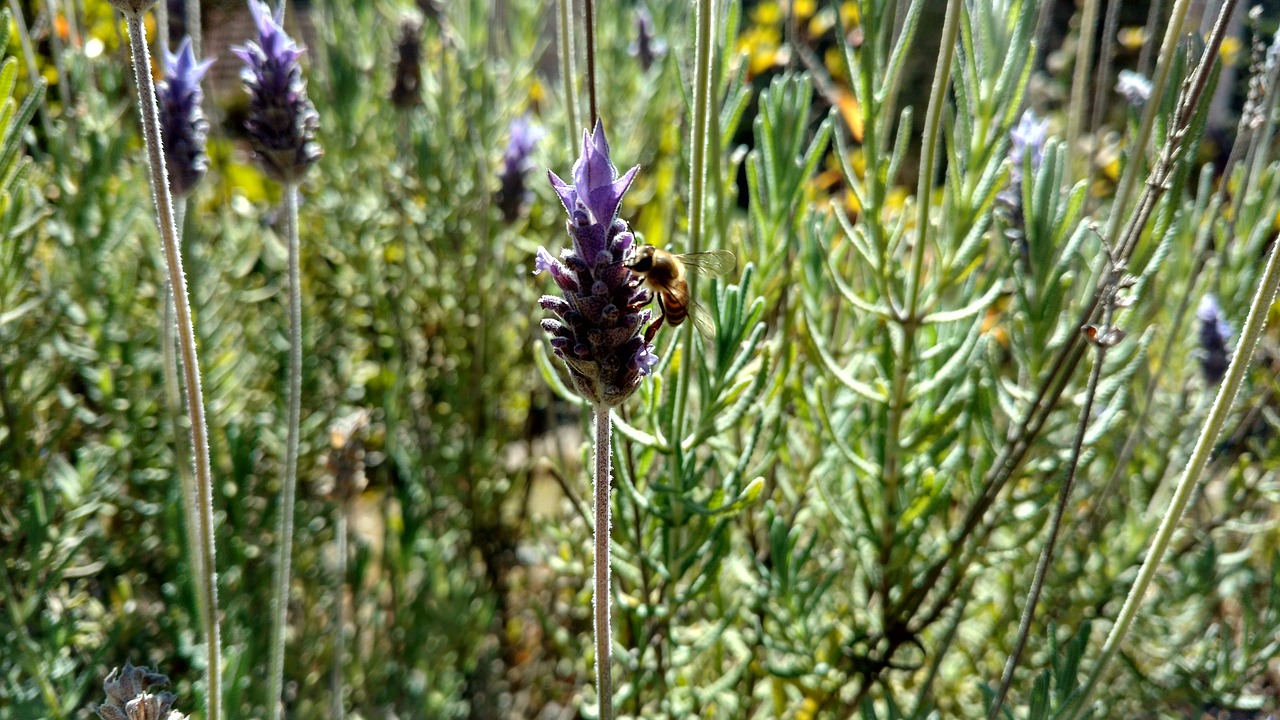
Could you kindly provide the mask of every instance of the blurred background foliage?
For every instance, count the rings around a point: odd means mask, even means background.
[[[1112,91],[1114,73],[1085,97],[1098,121],[1065,141],[1013,137],[1028,105],[1064,136],[1081,20],[1074,2],[1057,2],[1042,47],[1029,43],[1038,4],[1015,0],[967,2],[933,192],[918,198],[920,140],[943,2],[720,2],[708,208],[709,245],[735,251],[740,273],[700,293],[719,330],[691,356],[670,331],[659,334],[660,371],[617,413],[615,445],[616,707],[628,717],[979,717],[1000,677],[1083,406],[1084,370],[1072,375],[1014,472],[983,504],[1000,459],[1097,281],[1104,226],[1142,113]],[[541,170],[569,171],[581,131],[566,122],[554,40],[554,3],[543,0],[294,0],[288,22],[303,40],[326,156],[303,188],[304,368],[299,502],[286,676],[288,717],[433,718],[567,718],[590,714],[590,516],[585,503],[586,415],[544,347],[532,260],[537,245],[562,245],[564,213]],[[163,281],[120,22],[104,0],[10,0],[0,110],[0,719],[87,718],[107,670],[129,659],[167,672],[185,709],[200,707],[197,604],[185,558],[174,436],[164,394],[159,328]],[[1221,76],[1131,263],[1136,303],[1120,317],[1129,337],[1108,355],[1064,535],[1010,700],[1014,717],[1052,717],[1068,700],[1126,592],[1213,396],[1194,309],[1209,292],[1238,329],[1278,221],[1274,84],[1248,93],[1265,71],[1280,9],[1266,2],[1260,21],[1242,22],[1224,49]],[[190,202],[184,242],[211,426],[228,713],[237,718],[263,715],[271,551],[285,440],[285,278],[277,190],[251,167],[237,129],[244,102],[229,47],[250,35],[240,3],[203,1],[206,53],[218,55],[210,90],[212,173]],[[1280,336],[1273,328],[1145,612],[1098,696],[1103,717],[1264,717],[1280,693],[1277,498]],[[692,19],[685,3],[651,1],[653,63],[637,49],[638,2],[597,2],[601,110],[619,167],[643,166],[621,212],[649,243],[681,249],[687,213]],[[1149,3],[1123,3],[1105,50],[1114,67],[1149,73],[1163,24],[1147,29]],[[1178,88],[1204,44],[1192,18],[1144,163],[1163,145]],[[514,195],[499,175],[517,117],[543,130]],[[923,244],[918,318],[901,321],[916,245]],[[671,400],[678,371],[691,372],[693,400],[680,419]],[[1264,122],[1236,125],[1248,97]],[[181,35],[181,3],[169,3],[171,38]]]

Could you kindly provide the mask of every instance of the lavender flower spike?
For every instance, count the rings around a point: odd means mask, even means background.
[[[646,72],[659,59],[666,54],[667,47],[666,43],[662,38],[655,36],[654,22],[648,10],[642,5],[636,9],[636,37],[628,49],[628,53],[639,61],[642,67]]]
[[[314,139],[320,120],[307,95],[306,86],[298,60],[304,51],[286,34],[281,25],[282,18],[273,16],[267,5],[259,0],[248,0],[259,34],[258,39],[231,50],[246,63],[241,72],[241,78],[250,97],[248,116],[245,124],[257,161],[265,172],[275,180],[287,184],[299,181],[305,173],[324,153]]]
[[[528,195],[525,178],[532,165],[531,155],[537,144],[545,133],[542,129],[531,122],[528,116],[521,116],[511,121],[509,126],[510,140],[503,157],[503,162],[499,174],[500,184],[497,201],[507,222],[513,222],[519,215],[520,210]]]
[[[633,393],[657,361],[653,347],[642,338],[641,329],[650,319],[650,311],[642,309],[651,299],[649,292],[633,284],[633,276],[620,262],[635,240],[626,222],[616,217],[621,200],[639,168],[635,167],[620,177],[611,161],[602,123],[598,122],[593,133],[584,133],[582,154],[573,167],[571,185],[549,171],[550,180],[571,218],[566,225],[572,244],[556,259],[542,247],[538,250],[534,273],[548,271],[564,295],[541,297],[540,306],[558,316],[542,320],[542,326],[550,335],[553,352],[565,362],[580,394],[597,405],[617,406]]]
[[[1212,385],[1220,383],[1225,375],[1230,363],[1230,344],[1233,334],[1231,326],[1226,320],[1217,299],[1212,294],[1203,296],[1197,311],[1197,318],[1200,323],[1198,333],[1199,347],[1198,354],[1205,379]]]
[[[207,172],[206,138],[209,125],[201,111],[202,91],[199,84],[214,60],[196,61],[190,37],[184,37],[175,54],[164,49],[164,78],[157,86],[161,129],[171,191],[175,197],[187,197]]]

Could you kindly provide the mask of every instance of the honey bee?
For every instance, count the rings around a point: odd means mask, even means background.
[[[727,274],[736,268],[736,257],[726,249],[684,254],[674,254],[650,245],[641,245],[633,248],[622,262],[637,278],[637,284],[643,284],[656,298],[662,313],[646,333],[646,341],[650,341],[664,321],[674,327],[680,325],[689,316],[698,330],[706,338],[714,338],[714,326],[705,312],[691,299],[686,271],[691,270],[701,275],[716,276]]]

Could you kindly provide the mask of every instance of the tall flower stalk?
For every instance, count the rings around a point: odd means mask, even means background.
[[[288,247],[289,327],[288,418],[285,473],[283,478],[277,530],[277,547],[273,582],[271,648],[268,693],[269,717],[275,720],[281,717],[285,636],[287,620],[299,436],[302,359],[302,340],[298,210],[299,186],[307,171],[323,155],[314,137],[320,120],[308,97],[298,58],[305,52],[283,31],[283,1],[274,15],[261,0],[248,0],[258,31],[258,38],[232,50],[246,63],[240,76],[250,97],[246,126],[257,164],[268,176],[284,185],[285,231]]]
[[[610,636],[610,558],[611,410],[632,395],[659,359],[641,332],[651,313],[643,307],[651,301],[651,293],[637,285],[622,261],[635,240],[626,222],[617,217],[619,205],[639,168],[635,167],[620,177],[613,164],[602,124],[597,121],[594,132],[583,134],[582,153],[573,168],[571,185],[550,172],[550,180],[570,217],[566,227],[572,243],[556,258],[540,246],[535,263],[535,274],[548,271],[562,295],[544,295],[539,306],[557,316],[541,321],[555,354],[565,362],[577,391],[593,405],[595,458],[594,471],[595,529],[593,618],[595,634],[598,718],[612,719],[611,641]]]
[[[164,47],[164,79],[157,87],[160,126],[170,190],[174,199],[176,238],[181,246],[188,197],[207,172],[208,162],[206,147],[208,124],[201,109],[202,92],[199,84],[214,60],[197,61],[190,38],[185,36],[174,54]],[[162,340],[165,388],[173,427],[177,430],[182,410],[174,338],[175,301],[171,283],[166,279],[164,293],[166,302]],[[199,549],[197,490],[191,468],[182,462],[179,469],[182,499],[188,542],[189,562],[193,578],[199,578],[205,573]],[[176,456],[184,456],[187,451],[178,433],[175,437]],[[198,603],[203,603],[198,592]]]
[[[220,638],[216,584],[215,545],[213,531],[212,490],[207,431],[194,328],[183,269],[161,132],[156,90],[151,74],[151,62],[142,17],[156,0],[112,0],[112,4],[126,16],[132,51],[132,60],[139,96],[139,109],[147,153],[150,185],[155,203],[167,274],[174,298],[176,325],[188,407],[191,418],[191,441],[194,458],[197,497],[198,517],[187,519],[197,526],[200,561],[197,583],[203,629],[206,645],[206,720],[221,719]]]

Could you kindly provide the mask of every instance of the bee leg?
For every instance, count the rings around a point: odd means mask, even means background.
[[[650,324],[645,333],[645,343],[648,344],[652,342],[657,332],[664,322],[665,318],[665,313],[660,315]]]

